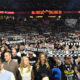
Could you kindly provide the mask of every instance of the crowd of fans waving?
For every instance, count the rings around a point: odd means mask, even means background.
[[[34,43],[23,43],[12,45],[8,44],[8,43],[5,39],[3,40],[2,40],[0,48],[0,80],[6,80],[4,79],[9,80],[80,80],[80,57],[78,56],[72,56],[68,55],[67,57],[67,55],[63,57],[62,55],[62,57],[54,56],[50,57],[46,55],[48,54],[44,52],[33,51],[29,50],[25,50],[25,48],[32,47],[30,48],[35,48],[39,47],[40,48],[44,48],[49,49],[49,48],[53,50],[65,50],[67,53],[69,49],[73,50],[80,49],[80,46],[78,45],[66,45],[68,44],[62,45],[61,43],[64,41],[60,40],[47,39],[43,40],[38,40],[38,42],[33,44]],[[58,44],[59,42],[60,44]]]

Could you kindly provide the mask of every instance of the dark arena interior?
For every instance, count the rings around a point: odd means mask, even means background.
[[[0,0],[0,80],[80,80],[80,0]]]

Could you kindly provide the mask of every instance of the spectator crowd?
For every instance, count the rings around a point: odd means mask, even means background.
[[[80,52],[74,54],[75,49],[76,50],[80,50],[79,37],[72,39],[68,37],[70,40],[68,41],[66,36],[65,35],[63,40],[63,36],[60,34],[54,37],[49,35],[47,37],[41,38],[37,36],[28,35],[30,36],[26,39],[25,36],[21,43],[19,40],[9,37],[5,39],[1,39],[0,48],[0,80],[80,80],[80,56],[77,54],[80,54]],[[64,54],[63,56],[62,52],[58,54],[58,53],[55,52],[57,51],[61,51],[64,50],[65,52],[65,56]],[[70,49],[72,52],[72,56],[69,52]],[[60,57],[59,54],[62,54],[61,56]],[[45,51],[45,49],[47,50],[49,51]],[[54,50],[55,54],[53,53]],[[11,43],[9,42],[12,41]],[[50,54],[51,56],[48,55]]]

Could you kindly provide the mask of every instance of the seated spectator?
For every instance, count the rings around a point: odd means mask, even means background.
[[[12,59],[18,63],[19,64],[20,64],[21,58],[18,56],[17,55],[16,49],[12,50]]]
[[[4,65],[2,60],[0,58],[0,80],[15,80],[15,77],[13,73],[4,69],[3,67]]]
[[[24,56],[21,61],[19,70],[21,74],[22,78],[22,80],[34,80],[34,75],[32,69],[32,67],[29,63],[29,59],[25,56]]]

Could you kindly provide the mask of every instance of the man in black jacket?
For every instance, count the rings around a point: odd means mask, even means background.
[[[54,59],[57,63],[62,72],[62,80],[74,80],[75,79],[74,76],[75,78],[74,69],[75,65],[76,64],[72,63],[71,58],[72,60],[71,56],[65,56],[64,58],[64,62],[62,62],[56,57],[54,57]],[[78,61],[80,61],[78,57],[75,61],[77,65]]]

